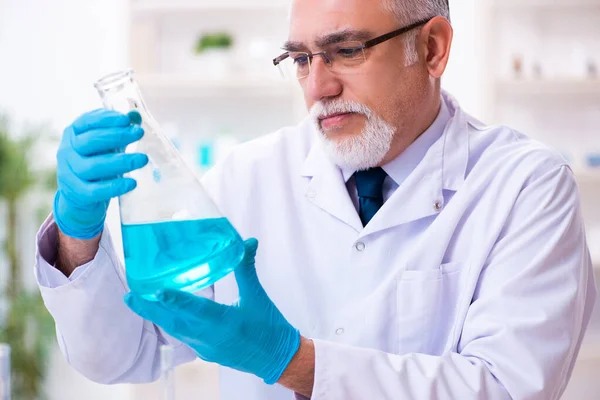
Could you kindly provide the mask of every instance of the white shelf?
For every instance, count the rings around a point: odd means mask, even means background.
[[[600,332],[596,332],[592,329],[588,329],[582,343],[578,358],[578,360],[584,361],[587,360],[600,360]]]
[[[231,12],[266,11],[288,11],[289,5],[283,0],[275,1],[226,0],[219,1],[197,0],[199,1],[183,0],[176,1],[160,0],[139,0],[132,3],[132,11],[139,13],[154,13],[158,14],[171,13],[204,12],[224,11]]]
[[[564,79],[555,79],[557,80],[541,79],[537,80],[533,79],[512,79],[498,80],[496,83],[496,91],[500,94],[539,95],[559,95],[563,96],[578,95],[595,95],[600,96],[600,79]]]
[[[587,184],[596,184],[600,185],[600,168],[595,169],[589,168],[577,168],[573,170],[578,183]]]
[[[139,74],[138,81],[141,89],[150,96],[157,95],[164,97],[191,97],[196,98],[217,97],[289,97],[294,95],[294,85],[298,83],[292,82],[264,79],[265,80],[249,79],[237,79],[215,80],[205,79],[191,76],[179,75],[161,75]]]
[[[594,249],[590,249],[590,257],[591,255],[593,269],[597,272],[595,272],[597,275],[600,271],[600,256],[598,252],[594,253]],[[592,243],[588,243],[588,246],[592,245],[590,244]],[[600,337],[599,340],[600,342]]]
[[[492,7],[499,9],[509,9],[513,8],[522,10],[527,8],[546,9],[550,10],[553,9],[579,9],[594,8],[600,8],[600,1],[596,0],[496,0],[492,3]]]

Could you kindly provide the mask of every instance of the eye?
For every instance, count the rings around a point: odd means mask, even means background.
[[[307,65],[309,61],[309,57],[305,55],[301,55],[293,57],[294,64],[300,66],[305,66]]]
[[[362,55],[362,47],[342,47],[337,50],[336,54],[337,54],[345,58],[353,58]]]

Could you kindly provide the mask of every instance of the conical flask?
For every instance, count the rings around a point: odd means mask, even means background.
[[[149,163],[143,168],[125,175],[137,180],[137,188],[119,198],[119,204],[126,273],[129,287],[134,292],[153,301],[158,290],[169,288],[193,292],[208,286],[229,273],[237,266],[243,257],[244,247],[242,239],[227,219],[223,217],[201,184],[170,141],[162,133],[160,127],[147,109],[136,81],[133,69],[104,76],[95,85],[102,99],[104,107],[126,114],[135,110],[141,115],[141,125],[145,132],[142,139],[125,148],[126,153],[139,152],[149,156]]]

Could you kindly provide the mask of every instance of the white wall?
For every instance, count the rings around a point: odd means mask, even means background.
[[[126,66],[127,0],[0,0],[0,69],[0,107],[5,108],[19,119],[24,118],[33,121],[47,121],[60,130],[78,115],[86,110],[99,107],[100,103],[92,85],[95,80],[105,73]]]
[[[483,99],[484,76],[485,72],[482,68],[482,60],[477,56],[483,46],[480,26],[479,9],[483,0],[452,0],[450,4],[451,20],[454,31],[454,35],[449,62],[442,81],[442,87],[455,96],[465,110],[478,118],[484,119],[486,111]]]

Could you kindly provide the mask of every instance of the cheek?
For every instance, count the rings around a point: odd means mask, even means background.
[[[372,63],[367,73],[357,81],[357,85],[352,89],[356,95],[357,100],[368,106],[376,114],[392,125],[403,125],[410,114],[414,114],[419,107],[417,106],[422,96],[422,91],[428,77],[422,75],[417,67],[408,67],[398,64],[398,60],[383,62],[383,59],[376,63]]]
[[[306,80],[299,82],[303,95],[305,104],[308,111],[310,111],[316,102],[314,98],[315,97],[310,96],[307,91]]]
[[[361,74],[350,75],[346,76],[344,87],[341,97],[346,100],[350,100],[355,101],[364,105],[371,109],[372,111],[376,111],[385,91],[380,86],[378,79],[373,78],[377,76],[369,73],[359,73]]]
[[[344,98],[348,98],[356,101],[368,107],[373,113],[382,118],[387,122],[393,123],[396,115],[395,111],[400,105],[398,99],[401,95],[401,91],[396,90],[397,80],[391,79],[381,73],[373,72],[374,73],[364,74],[356,77],[356,79],[346,85]]]
[[[309,111],[311,110],[315,103],[315,101],[309,96],[306,95],[306,92],[304,95],[304,99],[306,106],[307,110]]]

